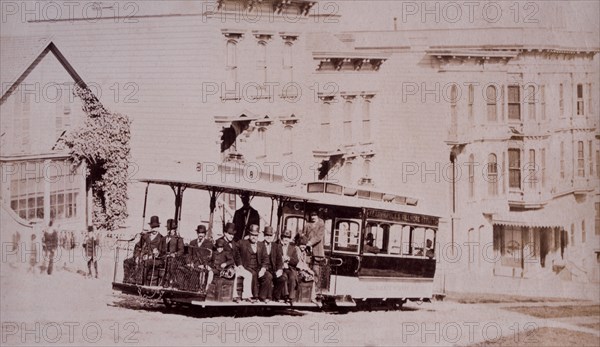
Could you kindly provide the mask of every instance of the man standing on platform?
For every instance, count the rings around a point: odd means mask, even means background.
[[[324,251],[323,242],[325,231],[325,223],[318,215],[318,211],[314,210],[309,214],[309,221],[304,225],[303,234],[307,241],[306,246],[308,252],[312,254],[311,267],[314,273],[315,288],[320,288],[321,279],[320,278],[321,270],[319,260],[323,259],[325,255]]]
[[[250,225],[257,225],[260,229],[260,217],[257,210],[256,210],[250,206],[250,198],[249,194],[245,193],[240,196],[243,206],[239,209],[235,211],[233,219],[233,224],[234,222],[236,232],[234,238],[235,241],[238,241],[244,238],[247,234],[248,229]]]

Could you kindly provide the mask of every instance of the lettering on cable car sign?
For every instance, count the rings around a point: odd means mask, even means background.
[[[430,216],[408,213],[394,211],[390,211],[374,210],[370,209],[366,211],[367,218],[372,218],[376,219],[387,220],[397,222],[405,222],[419,224],[424,224],[428,225],[437,226],[439,221],[438,218]]]

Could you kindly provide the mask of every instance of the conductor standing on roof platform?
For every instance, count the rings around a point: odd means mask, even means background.
[[[258,211],[250,206],[250,197],[248,193],[244,193],[240,196],[243,206],[234,212],[233,222],[235,225],[235,230],[234,241],[238,241],[244,238],[244,236],[248,235],[248,230],[251,225],[256,225],[260,228],[260,217]]]

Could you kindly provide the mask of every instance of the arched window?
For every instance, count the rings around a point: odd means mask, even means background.
[[[330,126],[330,122],[331,102],[326,100],[321,103],[321,126],[320,133],[321,145],[325,148],[329,148],[330,144],[331,133]]]
[[[257,69],[259,73],[259,77],[262,81],[264,83],[268,81],[268,77],[267,56],[267,43],[264,41],[258,41],[257,64]]]
[[[536,91],[534,86],[530,86],[526,89],[528,90],[527,94],[528,100],[528,109],[529,119],[531,120],[535,120],[536,118],[536,94],[535,96]]]
[[[488,157],[487,170],[488,192],[489,196],[498,196],[498,173],[497,156],[491,152]]]
[[[259,155],[262,156],[266,156],[267,154],[267,141],[266,128],[263,127],[258,129],[258,135],[260,146],[260,150]]]
[[[343,134],[344,144],[349,144],[353,143],[352,132],[352,109],[353,105],[352,101],[348,100],[344,103],[343,110]]]
[[[563,141],[561,141],[560,146],[560,178],[563,179],[565,178],[565,146]]]
[[[469,84],[468,89],[468,115],[469,123],[473,125],[474,119],[474,108],[473,110],[474,104],[474,99],[475,95],[474,88],[473,84]]]
[[[363,163],[363,177],[370,178],[371,166],[371,160],[369,159],[365,159]]]
[[[226,46],[226,68],[228,75],[229,82],[236,83],[237,81],[237,43],[232,40],[228,40]]]
[[[450,90],[450,102],[451,120],[451,124],[450,128],[451,134],[454,137],[458,135],[458,118],[457,109],[458,93],[456,85],[452,85],[451,89]]]
[[[497,120],[497,90],[495,86],[490,85],[486,89],[486,93],[487,115],[487,120],[490,122],[496,122]]]
[[[283,62],[284,78],[286,82],[292,82],[293,80],[293,44],[290,42],[286,42],[284,45],[283,58]]]
[[[284,140],[285,142],[284,155],[291,155],[293,151],[293,140],[292,131],[293,127],[288,125],[284,127]]]
[[[371,138],[371,130],[370,113],[371,101],[367,99],[363,99],[362,126],[362,132],[363,142],[366,143],[370,142]]]
[[[468,167],[468,196],[471,198],[475,197],[474,196],[475,177],[474,168],[474,155],[470,154],[469,158]]]
[[[352,180],[353,174],[352,170],[353,168],[353,164],[351,160],[346,160],[344,167],[344,171],[345,181],[348,183],[353,183]]]

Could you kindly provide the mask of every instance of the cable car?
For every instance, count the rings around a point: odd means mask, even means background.
[[[297,309],[324,309],[345,310],[357,307],[383,306],[387,308],[399,308],[408,300],[423,301],[431,298],[436,264],[435,248],[439,217],[418,213],[417,200],[364,187],[349,187],[326,181],[313,182],[297,187],[287,187],[277,182],[228,182],[224,180],[173,177],[142,179],[138,181],[147,184],[142,218],[145,223],[149,187],[156,185],[170,186],[175,194],[174,220],[181,220],[183,195],[187,188],[208,191],[210,198],[210,217],[207,237],[212,238],[214,212],[218,196],[223,193],[242,194],[271,199],[271,225],[276,205],[276,239],[283,230],[289,230],[294,237],[302,233],[310,212],[315,211],[326,227],[323,240],[324,256],[312,258],[321,268],[319,278],[299,280],[296,297],[289,302],[236,302],[232,300],[241,283],[225,276],[216,276],[212,284],[206,289],[206,273],[201,270],[192,271],[184,262],[177,266],[170,278],[178,278],[179,284],[175,289],[166,285],[164,278],[174,268],[165,265],[149,268],[137,265],[128,271],[125,262],[131,258],[141,233],[131,239],[119,240],[116,249],[114,274],[112,286],[114,290],[155,300],[161,300],[168,308],[177,305],[204,307],[293,307]],[[186,255],[191,253],[190,247],[186,245]]]

